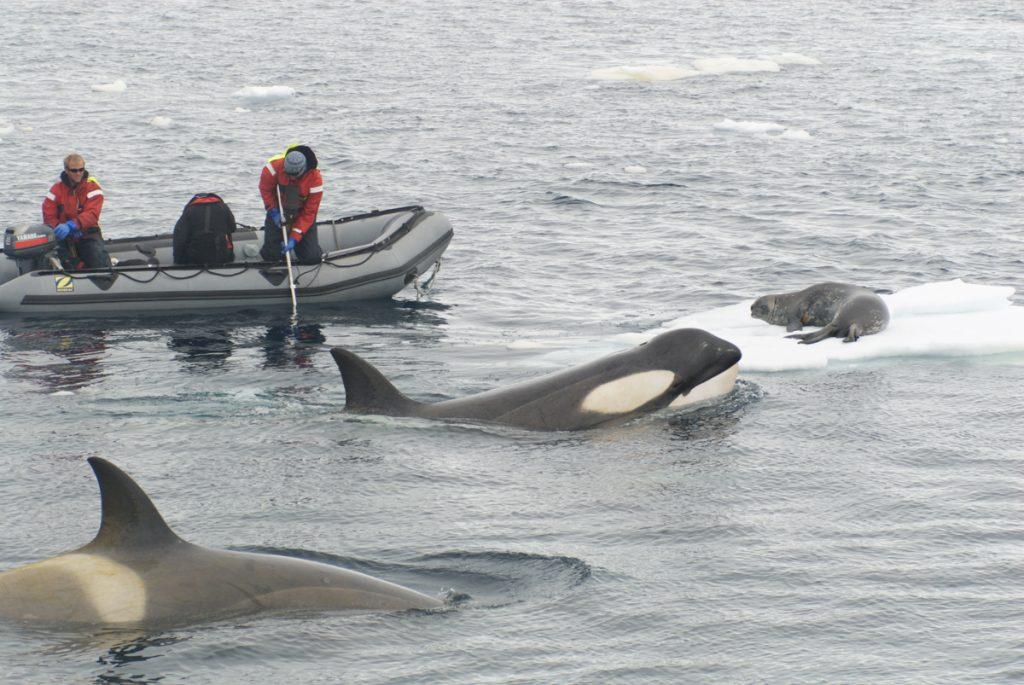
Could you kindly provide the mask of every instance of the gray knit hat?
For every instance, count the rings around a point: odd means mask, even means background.
[[[306,171],[307,164],[305,155],[301,152],[297,150],[292,150],[285,156],[283,169],[285,173],[294,176],[298,176],[302,174]]]

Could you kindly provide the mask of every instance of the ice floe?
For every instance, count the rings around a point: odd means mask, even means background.
[[[108,93],[122,93],[126,91],[127,85],[125,81],[121,79],[117,79],[111,83],[99,84],[92,85],[91,88],[94,91]]]

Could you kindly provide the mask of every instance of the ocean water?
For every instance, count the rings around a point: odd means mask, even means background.
[[[606,683],[611,682],[1018,682],[1024,679],[1024,554],[1022,236],[1024,232],[1024,11],[1019,2],[726,2],[327,3],[53,3],[7,0],[0,58],[0,191],[7,224],[33,220],[66,152],[79,150],[105,189],[104,232],[109,238],[168,232],[192,193],[219,191],[245,224],[261,222],[258,169],[288,142],[307,142],[320,156],[326,187],[321,219],[417,202],[448,215],[456,233],[430,295],[300,312],[297,336],[288,327],[289,310],[87,320],[1,319],[0,570],[48,557],[88,542],[99,523],[99,497],[85,457],[103,456],[133,474],[180,536],[206,546],[282,553],[355,568],[435,595],[455,591],[463,600],[444,612],[259,616],[156,633],[43,633],[0,625],[0,660],[4,682]],[[740,345],[745,354],[736,390],[717,405],[582,433],[539,433],[484,426],[344,415],[344,392],[328,348],[344,346],[371,360],[410,397],[437,401],[520,381],[635,344],[661,329],[701,326]],[[856,342],[800,346],[747,314],[752,298],[830,279],[882,290],[894,314],[889,330]]]

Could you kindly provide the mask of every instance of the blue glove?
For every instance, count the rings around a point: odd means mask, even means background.
[[[69,221],[59,224],[54,229],[54,234],[57,240],[64,240],[70,235],[74,234],[74,237],[79,237],[81,234],[75,221],[70,219]]]
[[[282,242],[282,246],[281,250],[282,254],[293,251],[296,245],[296,240],[290,237],[286,242]]]
[[[275,224],[279,229],[281,226],[281,221],[280,212],[279,208],[275,207],[268,210],[267,214],[267,218]]]

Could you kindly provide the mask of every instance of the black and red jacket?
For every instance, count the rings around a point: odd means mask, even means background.
[[[65,171],[61,173],[61,180],[53,185],[42,202],[43,222],[52,228],[69,220],[74,220],[83,235],[80,239],[102,239],[99,221],[104,199],[102,190],[96,178],[90,176],[86,170],[81,182],[73,188]]]

